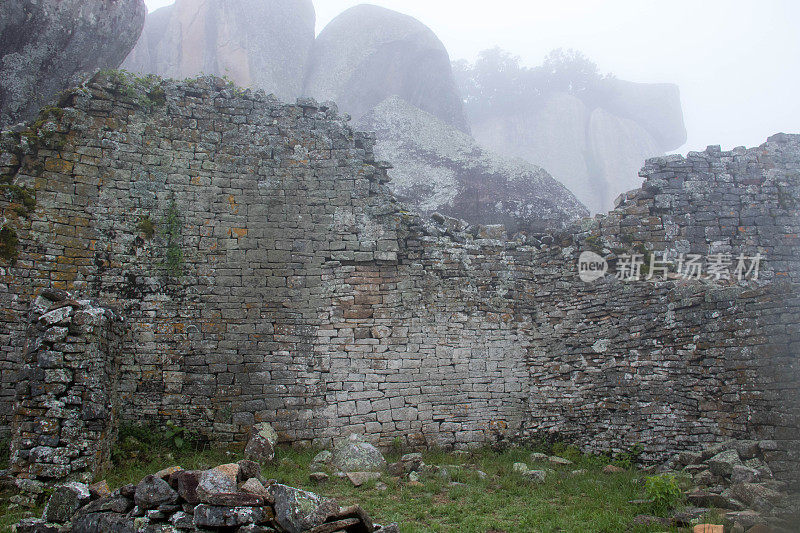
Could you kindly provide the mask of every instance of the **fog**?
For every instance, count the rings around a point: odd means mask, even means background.
[[[665,0],[566,0],[561,2],[530,0],[497,0],[493,2],[457,0],[375,0],[371,3],[414,16],[432,28],[447,47],[452,59],[473,60],[481,50],[498,46],[519,56],[527,67],[539,65],[550,50],[561,47],[580,50],[596,63],[602,72],[612,73],[621,79],[640,82],[672,82],[680,86],[689,142],[677,151],[704,149],[708,144],[720,144],[725,148],[757,145],[778,131],[800,133],[800,38],[797,34],[797,23],[800,18],[800,3],[795,0]],[[315,0],[318,32],[341,11],[363,2],[353,0]],[[167,0],[147,0],[150,10],[172,3]]]

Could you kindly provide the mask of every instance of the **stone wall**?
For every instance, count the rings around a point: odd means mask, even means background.
[[[733,435],[779,440],[773,467],[787,477],[798,460],[797,272],[798,136],[775,137],[761,148],[657,159],[647,163],[645,188],[622,199],[619,209],[566,232],[508,240],[500,227],[474,227],[439,215],[427,220],[408,212],[387,193],[387,165],[374,160],[372,136],[353,132],[332,106],[303,100],[291,106],[210,78],[180,82],[135,79],[113,74],[99,77],[42,114],[29,130],[3,134],[0,168],[11,188],[2,204],[6,227],[3,251],[18,248],[3,264],[2,331],[3,412],[11,411],[10,386],[19,379],[26,307],[44,288],[66,289],[119,309],[129,331],[120,352],[120,417],[123,422],[173,422],[195,428],[213,441],[240,441],[254,422],[271,421],[285,440],[322,442],[357,431],[384,445],[399,437],[413,444],[472,445],[519,433],[560,434],[591,450],[621,449],[640,441],[651,460]],[[625,252],[764,253],[761,279],[744,282],[676,279],[628,282],[611,277],[586,285],[575,275],[579,253],[594,249],[612,262]],[[24,186],[35,192],[35,206],[24,202]]]
[[[72,300],[66,292],[47,289],[37,296],[30,309],[23,364],[17,389],[17,404],[12,425],[11,456],[11,471],[18,479],[19,486],[28,492],[39,493],[44,482],[69,478],[87,481],[95,474],[110,465],[112,443],[116,441],[118,400],[116,386],[119,378],[118,357],[122,336],[120,317],[87,301]]]

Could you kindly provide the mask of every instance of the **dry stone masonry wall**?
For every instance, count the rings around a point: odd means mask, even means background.
[[[30,303],[47,289],[67,290],[118,310],[126,323],[118,352],[118,412],[121,422],[173,422],[195,428],[212,441],[241,441],[254,422],[274,423],[282,440],[326,444],[334,437],[358,432],[383,445],[399,437],[413,444],[468,446],[514,436],[558,434],[592,450],[620,450],[639,442],[651,460],[732,436],[774,440],[778,444],[770,466],[783,477],[796,476],[798,463],[798,381],[797,215],[800,138],[777,136],[758,149],[653,159],[645,169],[646,187],[625,197],[617,210],[555,235],[528,235],[509,241],[501,227],[480,227],[437,215],[428,220],[409,212],[387,193],[387,165],[373,159],[374,136],[353,132],[332,105],[302,99],[292,106],[211,78],[174,82],[105,73],[68,96],[27,129],[3,134],[0,170],[5,177],[2,280],[2,412],[12,412],[14,383],[22,379],[26,317]],[[590,284],[578,280],[576,265],[581,250],[595,250],[613,263],[625,252],[762,252],[766,258],[760,281],[679,280],[626,282],[610,276]]]
[[[17,388],[17,402],[11,446],[12,473],[18,477],[20,487],[29,493],[41,493],[44,481],[86,476],[110,466],[111,446],[116,439],[118,402],[116,384],[119,377],[118,358],[122,337],[121,318],[111,311],[97,306],[88,301],[76,301],[63,291],[48,289],[37,296],[30,309],[25,358]]]

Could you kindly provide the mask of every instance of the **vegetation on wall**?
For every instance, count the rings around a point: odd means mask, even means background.
[[[184,254],[181,246],[182,224],[176,202],[173,200],[168,208],[163,225],[163,233],[166,240],[166,254],[164,266],[168,274],[176,278],[180,278],[183,274],[184,260]]]
[[[166,104],[166,93],[163,85],[163,81],[160,77],[153,75],[140,75],[129,72],[125,70],[101,70],[94,80],[105,79],[115,84],[117,92],[122,96],[130,100],[139,107],[146,109],[151,109],[162,106]]]
[[[0,257],[8,262],[14,262],[18,256],[19,239],[14,229],[7,226],[4,226],[0,231]]]

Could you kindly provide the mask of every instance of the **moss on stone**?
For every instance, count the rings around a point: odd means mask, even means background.
[[[137,230],[144,234],[147,239],[149,239],[153,237],[155,233],[155,225],[151,218],[147,215],[141,217],[137,226]]]
[[[7,200],[13,204],[17,204],[16,212],[22,216],[27,216],[33,213],[37,204],[36,199],[35,190],[9,183],[2,183],[0,186],[0,192]]]
[[[0,231],[0,257],[8,262],[13,263],[19,255],[19,240],[15,230],[5,225]]]

